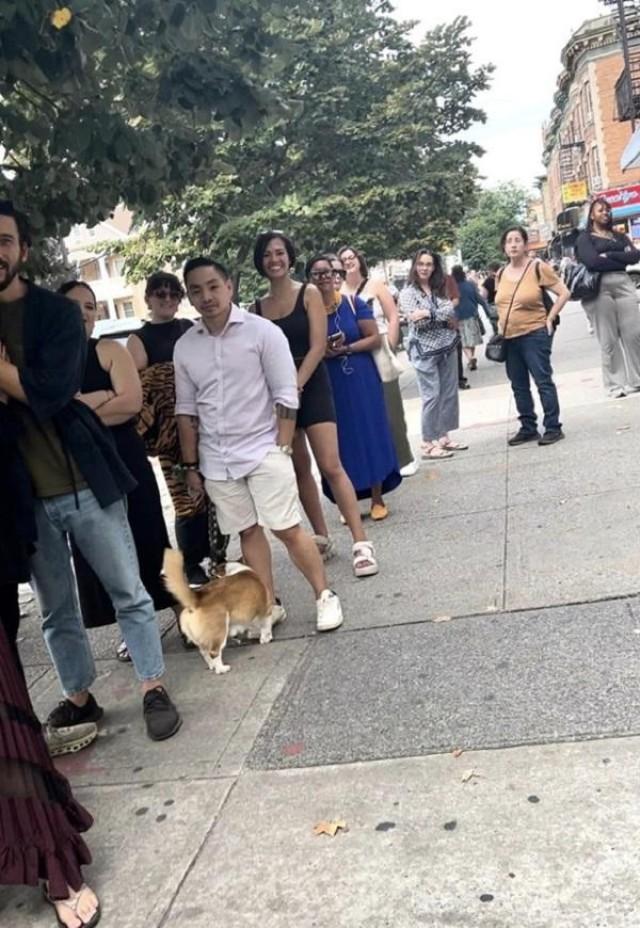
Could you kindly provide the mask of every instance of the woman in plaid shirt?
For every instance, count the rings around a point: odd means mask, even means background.
[[[455,292],[444,274],[440,257],[430,249],[423,248],[418,251],[413,260],[407,285],[400,294],[400,310],[409,321],[407,354],[415,370],[422,401],[422,460],[441,460],[453,457],[453,452],[466,449],[467,445],[452,440],[448,434],[459,427],[457,347],[459,340],[453,302]]]

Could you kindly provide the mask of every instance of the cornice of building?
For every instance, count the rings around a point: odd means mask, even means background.
[[[586,21],[572,35],[563,48],[560,56],[563,68],[557,80],[557,89],[553,98],[554,105],[548,122],[544,129],[544,139],[543,164],[548,165],[557,140],[562,121],[570,96],[571,86],[586,54],[608,48],[613,49],[619,45],[619,40],[616,16],[604,15]]]

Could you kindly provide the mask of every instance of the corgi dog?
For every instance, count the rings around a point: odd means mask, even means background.
[[[180,617],[180,627],[184,635],[197,646],[208,668],[218,674],[227,673],[231,668],[223,663],[222,654],[229,637],[246,632],[249,637],[259,637],[260,643],[265,644],[272,640],[272,611],[266,588],[255,572],[241,564],[236,572],[228,572],[204,585],[194,589],[189,586],[184,571],[182,551],[166,548],[163,565],[164,582],[167,588],[183,607]]]

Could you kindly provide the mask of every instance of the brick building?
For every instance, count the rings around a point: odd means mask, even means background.
[[[542,198],[545,210],[545,222],[556,232],[567,234],[576,228],[585,211],[585,203],[596,194],[605,193],[615,207],[620,200],[619,188],[633,188],[640,183],[640,168],[622,172],[620,165],[621,156],[632,135],[631,125],[620,111],[619,95],[617,90],[624,67],[616,16],[606,15],[586,21],[571,37],[561,53],[563,69],[558,79],[553,109],[549,121],[543,128],[544,148],[543,160],[547,169],[546,177],[542,181]],[[630,25],[634,53],[640,50],[640,30],[634,20]],[[627,225],[633,217],[628,206],[625,210],[614,209],[614,216]],[[640,216],[640,187],[638,187],[638,212]]]

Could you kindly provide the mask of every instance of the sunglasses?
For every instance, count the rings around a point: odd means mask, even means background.
[[[346,272],[343,268],[337,269],[339,268],[335,268],[333,269],[332,270],[332,275],[335,276],[339,277],[342,279],[346,279]]]
[[[310,274],[311,279],[316,280],[325,280],[333,277],[335,271],[331,270],[321,270],[319,271],[312,271]]]
[[[183,295],[182,291],[178,290],[174,288],[168,288],[162,287],[152,291],[151,295],[159,299],[163,299],[167,297],[175,299],[181,299]]]

